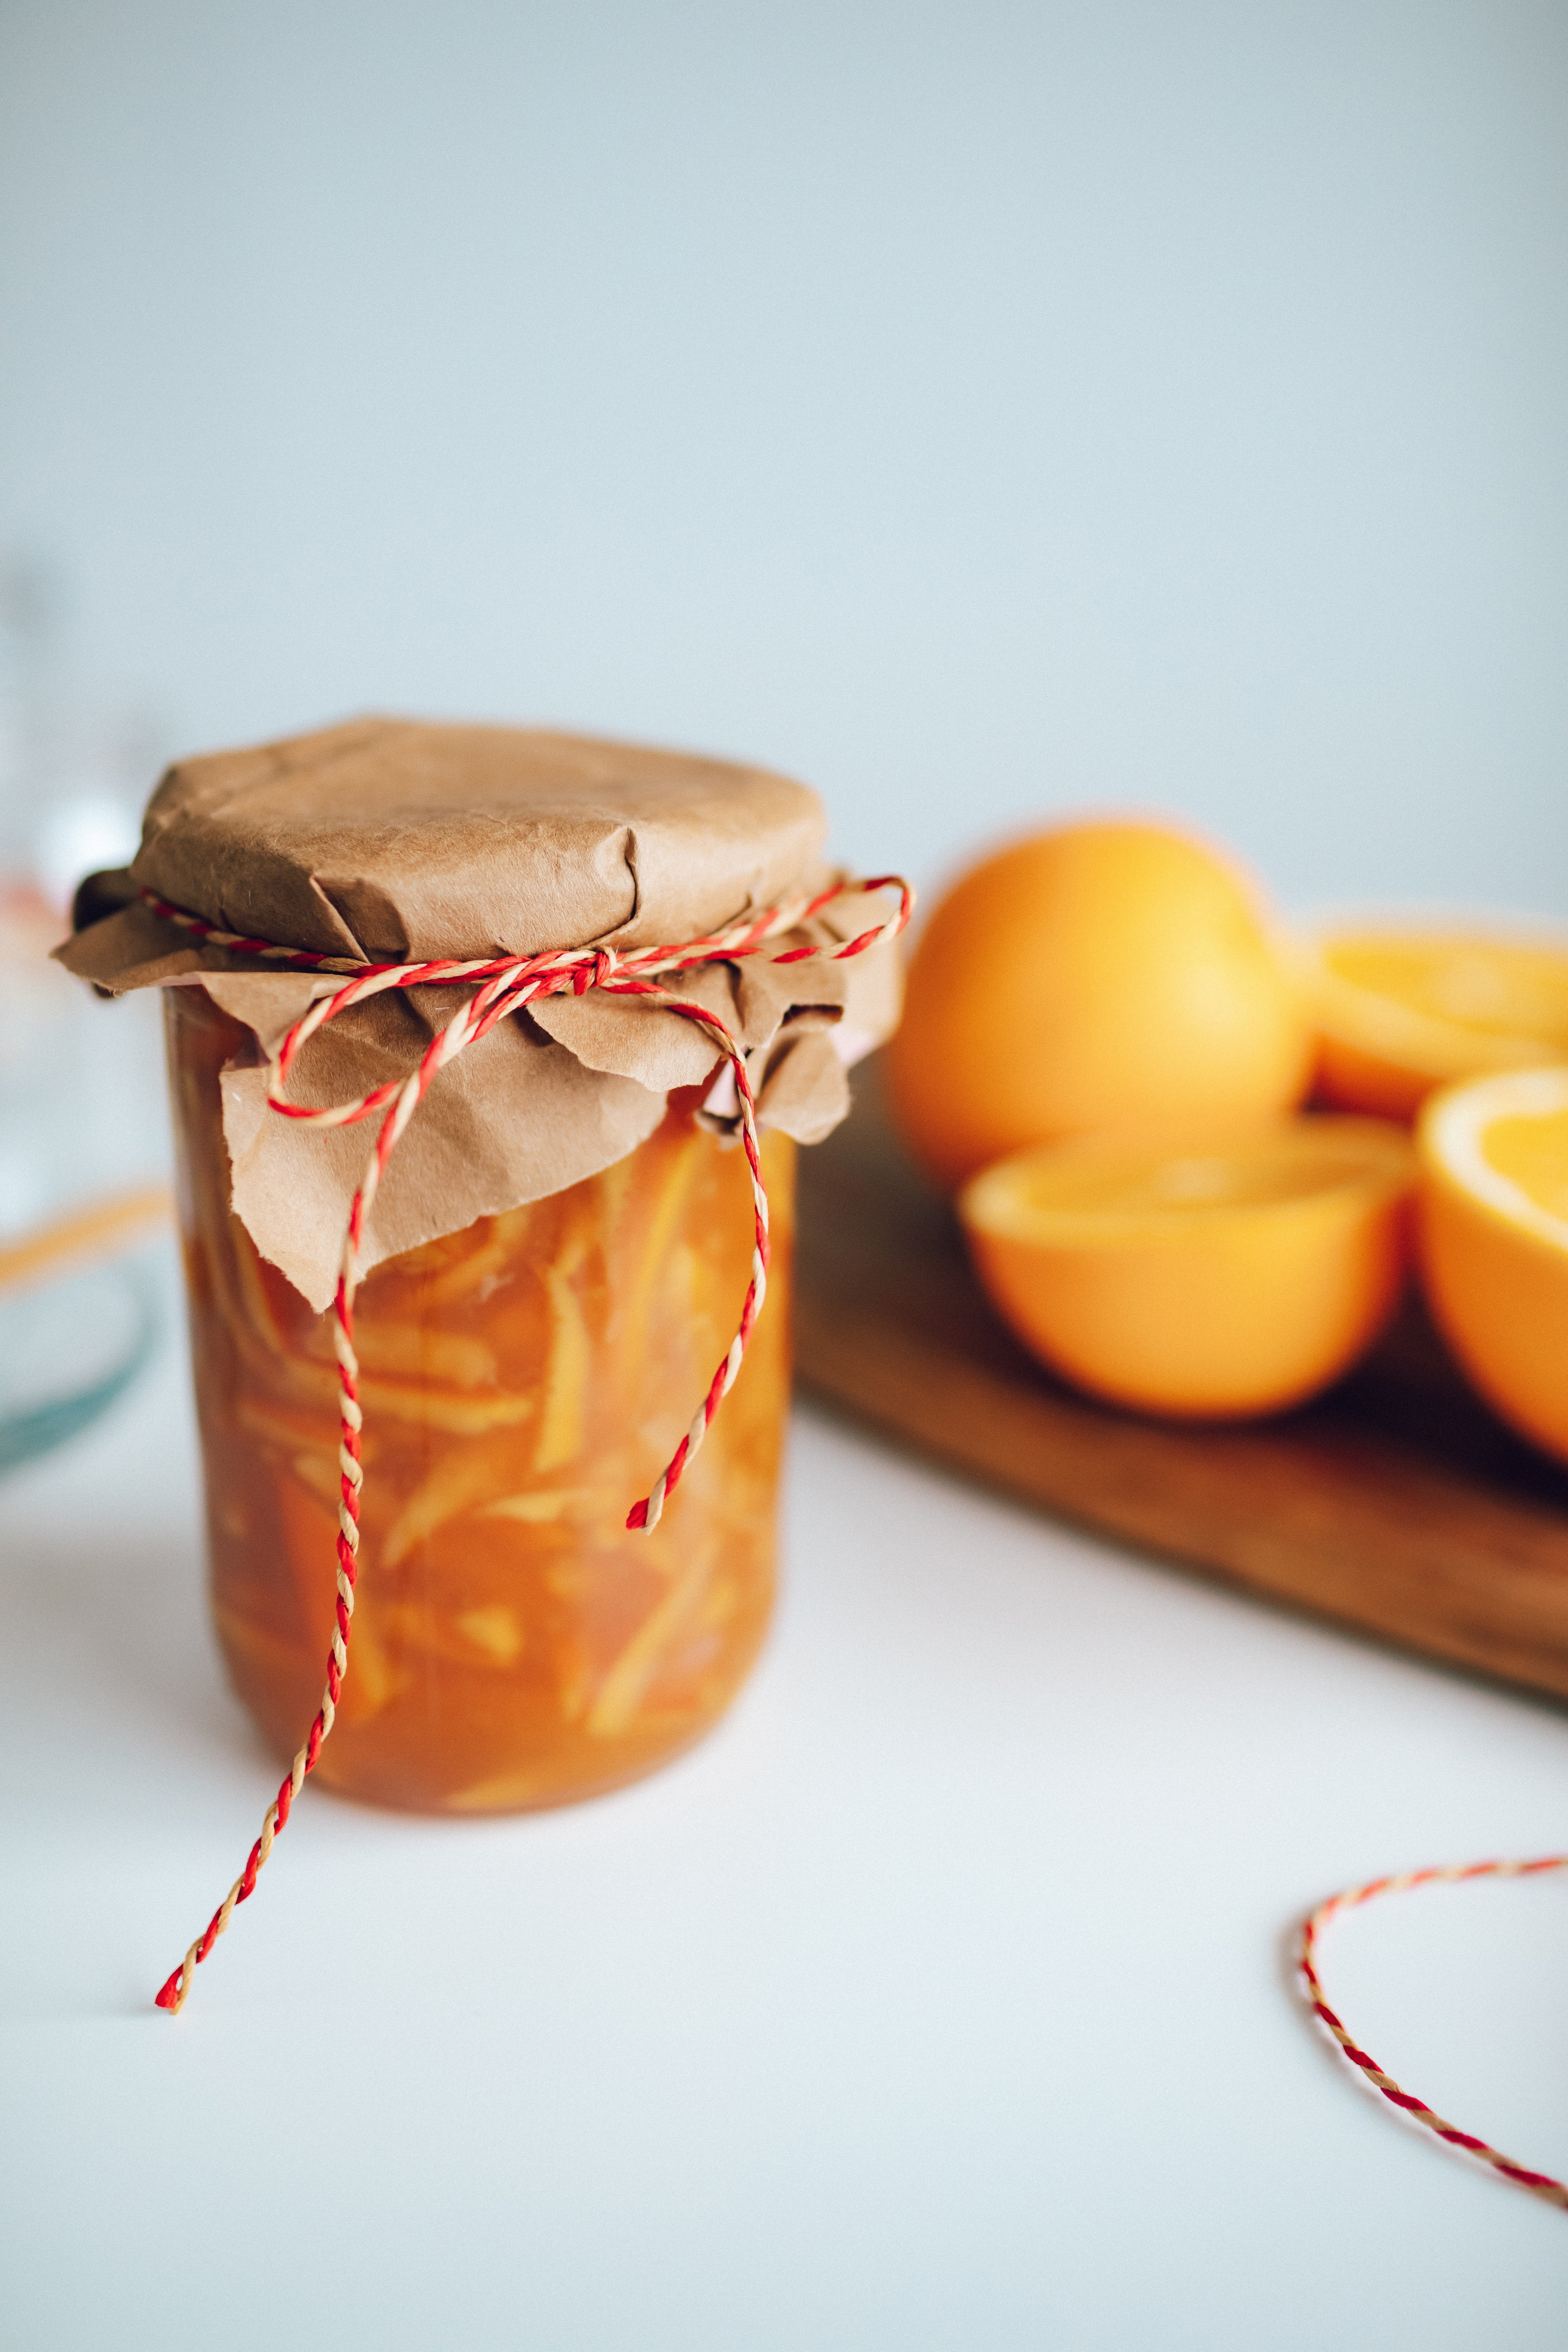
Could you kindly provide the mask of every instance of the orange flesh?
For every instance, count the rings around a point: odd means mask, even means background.
[[[1497,1172],[1513,1181],[1542,1211],[1568,1222],[1568,1109],[1544,1115],[1504,1116],[1491,1120],[1480,1139],[1483,1157]]]
[[[1505,940],[1438,935],[1428,937],[1390,935],[1343,938],[1327,942],[1323,953],[1330,971],[1356,985],[1395,999],[1415,1012],[1489,1035],[1521,1035],[1568,1043],[1568,958],[1559,951]]]
[[[383,1264],[363,1283],[356,1307],[365,1467],[361,1566],[347,1684],[317,1777],[349,1795],[418,1811],[505,1811],[570,1801],[642,1775],[701,1736],[731,1699],[763,1640],[773,1589],[775,1497],[786,1402],[794,1145],[773,1133],[763,1142],[774,1240],[768,1298],[737,1383],[652,1535],[625,1529],[626,1514],[668,1458],[733,1334],[752,1256],[751,1198],[743,1155],[697,1124],[689,1094],[639,1149],[595,1178]],[[327,1322],[264,1260],[230,1209],[217,1074],[247,1036],[195,988],[167,991],[172,1083],[182,1157],[185,1254],[216,1625],[234,1685],[279,1754],[293,1752],[318,1704],[332,1624],[338,1488],[336,1382]]]
[[[1130,1162],[1123,1169],[1089,1165],[1020,1170],[1017,1185],[1020,1205],[1046,1213],[1076,1213],[1111,1217],[1227,1217],[1237,1211],[1304,1200],[1364,1181],[1372,1171],[1365,1155],[1348,1148],[1339,1154],[1258,1148],[1251,1152],[1191,1153]]]

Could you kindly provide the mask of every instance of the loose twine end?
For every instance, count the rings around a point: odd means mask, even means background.
[[[361,1276],[359,1247],[386,1162],[424,1095],[446,1064],[506,1018],[542,996],[595,989],[639,998],[704,1027],[733,1072],[740,1106],[741,1133],[752,1184],[754,1242],[750,1280],[736,1334],[696,1414],[658,1480],[626,1516],[627,1530],[652,1531],[736,1378],[765,1295],[769,1254],[769,1216],[754,1100],[741,1045],[721,1016],[664,984],[673,976],[710,962],[735,961],[761,954],[769,940],[798,929],[838,899],[896,889],[900,906],[887,919],[837,947],[796,946],[766,960],[789,964],[816,954],[833,962],[852,959],[899,936],[913,913],[913,891],[900,877],[883,876],[837,886],[765,910],[707,939],[624,954],[602,948],[469,961],[441,960],[405,965],[364,965],[229,933],[143,889],[142,898],[154,913],[208,945],[295,969],[343,974],[345,985],[314,1003],[282,1040],[268,1080],[267,1101],[271,1112],[306,1124],[340,1128],[384,1113],[374,1145],[351,1206],[332,1317],[339,1380],[341,1494],[336,1613],[323,1696],[311,1730],[278,1792],[243,1872],[198,1939],[154,1997],[157,2009],[177,2016],[187,2001],[196,1968],[206,1959],[238,1904],[247,1899],[331,1728],[349,1662],[363,1481],[353,1308]],[[447,984],[473,989],[406,1080],[387,1082],[356,1100],[321,1108],[291,1103],[284,1094],[294,1063],[309,1040],[340,1013],[380,992]]]
[[[1568,1853],[1523,1861],[1492,1860],[1467,1865],[1428,1868],[1397,1875],[1387,1875],[1327,1898],[1302,1923],[1298,1951],[1298,1968],[1308,2007],[1350,2063],[1391,2105],[1446,2145],[1490,2167],[1500,2178],[1558,2208],[1568,2211],[1568,2184],[1517,2163],[1483,2140],[1445,2121],[1416,2096],[1405,2091],[1356,2042],[1325,1999],[1316,1963],[1317,1948],[1323,1932],[1338,1916],[1384,1894],[1410,1891],[1431,1885],[1462,1883],[1483,1878],[1521,1878],[1568,1868]]]

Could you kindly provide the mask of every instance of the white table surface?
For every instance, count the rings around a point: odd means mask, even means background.
[[[174,2022],[149,1998],[242,1861],[269,1790],[268,1763],[223,1681],[204,1615],[194,1450],[182,1356],[168,1345],[156,1373],[95,1433],[0,1488],[5,1860],[0,2339],[11,2352],[83,2347],[551,2347],[583,2352],[1031,2347],[1561,2346],[1568,2321],[1568,2221],[1439,2152],[1361,2089],[1310,2031],[1289,1984],[1286,1934],[1311,1897],[1385,1867],[1562,1843],[1568,1822],[1568,1724],[1559,1713],[1377,1652],[1123,1555],[930,1473],[807,1412],[795,1426],[785,1594],[766,1659],[730,1720],[693,1757],[628,1793],[547,1817],[462,1825],[386,1817],[310,1792],[265,1880]],[[1568,1888],[1552,1880],[1387,1903],[1335,1932],[1329,1987],[1378,2057],[1440,2108],[1527,2161],[1568,2173]]]

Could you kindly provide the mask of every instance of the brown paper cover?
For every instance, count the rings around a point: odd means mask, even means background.
[[[832,877],[822,862],[825,814],[815,793],[783,775],[710,759],[548,732],[370,719],[259,748],[185,761],[170,771],[153,795],[130,879],[226,930],[354,962],[468,959],[602,945],[623,949],[697,940]],[[579,1181],[621,1158],[658,1124],[669,1089],[704,1084],[722,1056],[698,1024],[666,1010],[595,992],[546,999],[506,1022],[447,1066],[389,1161],[361,1254],[364,1266]],[[260,1250],[319,1308],[332,1297],[350,1203],[374,1138],[374,1124],[326,1130],[276,1118],[266,1109],[267,1058],[284,1033],[337,979],[268,968],[246,954],[199,945],[137,900],[91,925],[57,952],[70,970],[114,992],[152,985],[200,984],[256,1041],[222,1075],[234,1206]],[[678,989],[721,1015],[744,1050],[761,1118],[809,1143],[829,1131],[848,1107],[845,1064],[892,1028],[900,1002],[897,955],[889,948],[853,961],[710,962],[679,977]],[[458,989],[432,985],[383,995],[342,1013],[304,1051],[291,1091],[312,1103],[342,1100],[409,1071],[462,1000]],[[830,949],[867,924],[865,901],[830,908],[805,930],[770,943]]]

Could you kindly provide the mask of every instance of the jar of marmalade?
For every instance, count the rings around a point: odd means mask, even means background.
[[[661,995],[616,993],[614,961],[586,959],[569,987],[518,1003],[430,1080],[386,1161],[359,1244],[353,1319],[360,1429],[351,1651],[307,1769],[343,1794],[394,1807],[473,1813],[552,1805],[616,1787],[680,1752],[723,1713],[759,1651],[773,1602],[777,1486],[786,1405],[794,1146],[824,1134],[847,1108],[842,1034],[865,1045],[888,1025],[890,958],[879,949],[857,961],[821,856],[821,806],[805,787],[758,770],[559,736],[374,720],[173,769],[152,800],[139,858],[62,956],[100,986],[163,985],[216,1623],[232,1682],[279,1757],[300,1749],[342,1617],[336,1557],[344,1495],[332,1302],[345,1229],[380,1118],[321,1127],[299,1109],[394,1096],[483,980],[433,960],[523,960],[606,949],[624,960],[674,940],[689,950]],[[730,1349],[753,1258],[753,1180],[736,1129],[735,1055],[754,1094],[772,1243],[766,1296],[737,1377],[656,1527],[627,1528],[628,1507],[653,1486]],[[280,1118],[279,1041],[312,1005],[332,1016],[300,1052]],[[760,956],[745,925],[782,907]]]

